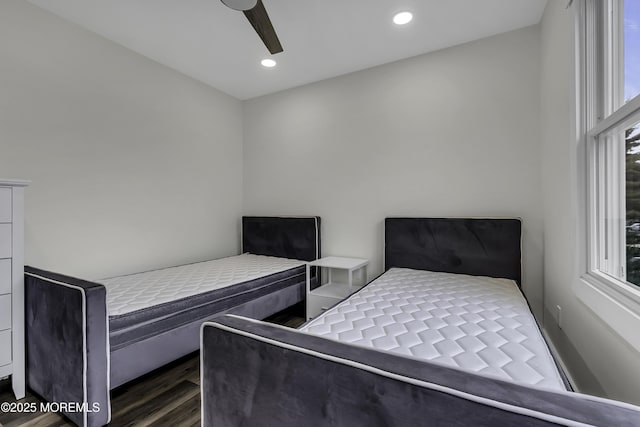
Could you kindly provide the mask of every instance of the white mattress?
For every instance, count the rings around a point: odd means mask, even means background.
[[[525,384],[565,391],[561,377],[530,310],[517,285],[511,280],[424,271],[400,268],[393,268],[361,290],[302,327],[302,331],[334,340],[442,364],[484,375]]]
[[[107,311],[109,316],[123,315],[138,310],[161,304],[277,273],[305,264],[303,261],[249,254],[243,254],[230,257],[129,275],[99,280],[97,282],[103,284],[106,288]]]

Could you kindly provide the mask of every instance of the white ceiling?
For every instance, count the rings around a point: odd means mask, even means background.
[[[272,57],[279,63],[273,70],[260,66],[260,60],[270,55],[242,13],[229,9],[218,0],[29,0],[35,4],[110,40],[240,99],[247,99],[455,45],[538,23],[547,0],[263,0],[285,51]],[[413,12],[414,20],[403,28],[392,24],[393,13],[405,10]]]

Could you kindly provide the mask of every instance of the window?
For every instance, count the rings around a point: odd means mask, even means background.
[[[639,0],[583,0],[583,59],[584,101],[583,128],[587,135],[586,139],[589,207],[588,212],[588,274],[618,289],[640,297],[640,95],[640,4]]]

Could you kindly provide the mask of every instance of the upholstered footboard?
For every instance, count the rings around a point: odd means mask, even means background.
[[[30,389],[52,404],[53,410],[58,410],[80,426],[101,426],[110,422],[109,385],[109,353],[106,305],[106,292],[104,286],[97,284],[33,268],[26,266],[25,277],[27,372],[27,381]]]
[[[455,369],[336,342],[277,326],[235,316],[223,316],[203,325],[201,334],[202,358],[201,362],[203,426],[397,426],[420,425],[440,426],[463,425],[486,426],[540,426],[563,425],[640,426],[640,408],[616,402],[568,392],[557,392],[523,386],[468,373]]]

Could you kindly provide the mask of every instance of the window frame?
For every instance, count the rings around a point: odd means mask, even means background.
[[[600,137],[640,122],[640,95],[623,104],[624,70],[624,46],[620,42],[624,35],[624,26],[614,24],[621,21],[623,13],[622,0],[579,0],[577,7],[577,75],[578,127],[579,144],[584,147],[585,195],[584,199],[586,231],[584,240],[586,244],[581,279],[584,283],[593,287],[602,294],[598,296],[579,288],[577,293],[585,303],[598,313],[599,301],[606,297],[630,311],[640,323],[640,287],[625,281],[626,271],[622,272],[615,277],[601,269],[604,234],[607,227],[600,224],[604,208],[599,202],[606,190],[614,190],[607,197],[612,209],[618,210],[617,215],[626,218],[624,201],[625,166],[623,160],[617,164],[611,160],[612,169],[609,174],[617,185],[617,189],[603,185],[601,177],[606,173],[599,159],[607,149]],[[618,264],[626,269],[626,263],[620,264],[620,258],[625,259],[625,227],[618,230],[617,243],[617,258]],[[640,350],[640,339],[632,339],[634,346]],[[609,234],[615,228],[609,228]]]

